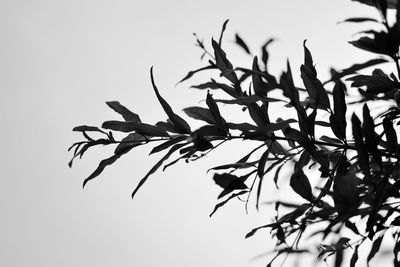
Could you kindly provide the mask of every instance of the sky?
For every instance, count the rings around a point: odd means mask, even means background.
[[[205,93],[189,89],[191,84],[207,81],[208,76],[198,75],[191,82],[175,85],[188,71],[202,66],[200,59],[201,51],[196,47],[192,33],[198,33],[210,48],[211,37],[218,38],[223,21],[230,19],[225,36],[224,47],[236,65],[251,66],[252,60],[233,44],[234,34],[239,33],[255,53],[269,37],[276,37],[278,41],[271,45],[271,71],[277,74],[284,69],[288,57],[296,75],[303,58],[302,42],[306,39],[321,77],[326,77],[330,66],[343,68],[372,57],[368,53],[360,52],[347,43],[358,28],[336,23],[351,16],[364,16],[372,13],[370,9],[346,0],[274,1],[270,0],[236,1],[177,1],[72,0],[68,1],[48,0],[1,0],[0,5],[0,86],[2,94],[0,109],[3,127],[0,133],[2,172],[0,183],[0,210],[2,214],[0,224],[0,266],[59,266],[142,266],[263,266],[266,261],[264,253],[271,250],[274,246],[266,231],[245,240],[244,235],[254,227],[267,223],[274,215],[267,209],[258,212],[253,208],[246,214],[242,203],[238,201],[231,203],[211,218],[208,216],[217,202],[218,188],[206,172],[209,167],[236,160],[242,155],[233,147],[218,151],[203,160],[188,165],[184,163],[153,175],[133,200],[129,197],[134,187],[156,161],[157,157],[148,157],[151,147],[139,148],[106,170],[102,175],[82,189],[82,182],[94,169],[100,160],[110,155],[113,149],[103,148],[90,151],[70,169],[67,165],[71,155],[66,148],[81,137],[71,131],[74,126],[85,124],[100,126],[103,121],[120,118],[105,105],[105,101],[117,100],[140,115],[144,121],[153,123],[166,118],[151,88],[149,70],[154,65],[155,78],[161,93],[177,113],[186,106],[195,105],[205,98]],[[265,199],[272,200],[274,196],[271,192]]]

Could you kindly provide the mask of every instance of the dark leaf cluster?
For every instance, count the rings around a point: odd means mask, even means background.
[[[199,159],[228,142],[236,140],[249,141],[253,147],[236,161],[209,168],[213,173],[213,180],[221,189],[216,206],[210,216],[227,203],[236,199],[244,201],[247,210],[251,194],[255,197],[255,207],[259,210],[263,194],[262,185],[267,181],[273,181],[278,189],[281,170],[285,169],[290,178],[288,184],[294,194],[298,195],[299,202],[287,200],[274,202],[276,213],[275,219],[250,231],[245,238],[250,237],[260,230],[268,229],[276,241],[276,253],[268,265],[282,254],[293,254],[308,253],[313,251],[305,242],[309,237],[318,238],[318,245],[314,247],[319,259],[325,260],[331,256],[335,258],[335,266],[340,266],[345,252],[352,253],[350,266],[356,266],[360,246],[368,246],[366,240],[372,241],[367,259],[368,263],[379,251],[384,237],[391,235],[393,244],[393,266],[400,266],[400,165],[400,148],[397,134],[400,121],[399,67],[400,23],[400,4],[384,0],[357,0],[375,8],[380,18],[357,17],[346,19],[346,23],[374,23],[380,31],[368,29],[360,33],[360,37],[349,43],[357,48],[371,53],[375,57],[365,62],[354,64],[343,70],[332,70],[330,78],[324,82],[320,79],[311,52],[303,41],[304,61],[300,68],[301,85],[295,85],[290,62],[278,76],[269,72],[268,64],[270,39],[261,47],[259,55],[253,53],[249,46],[239,35],[235,34],[235,42],[250,59],[247,67],[236,67],[225,50],[222,41],[228,21],[224,23],[219,38],[207,45],[195,35],[197,45],[203,51],[202,58],[208,58],[206,65],[187,74],[180,82],[186,81],[199,72],[213,70],[217,75],[202,83],[191,87],[205,91],[205,105],[187,107],[183,111],[189,118],[201,121],[204,125],[194,130],[185,119],[177,114],[161,95],[154,78],[153,68],[150,73],[153,90],[168,119],[154,124],[142,122],[139,116],[116,101],[107,102],[108,106],[121,116],[122,120],[105,121],[101,128],[90,126],[77,126],[73,130],[82,133],[85,140],[72,145],[73,159],[82,157],[87,150],[95,146],[115,145],[114,154],[101,161],[97,169],[85,179],[83,185],[100,175],[105,168],[136,147],[151,143],[155,144],[150,154],[163,153],[162,157],[139,182],[132,194],[133,198],[149,177],[161,167],[166,168],[182,160],[187,162]],[[234,121],[222,109],[223,105],[234,106],[248,115],[248,120]],[[276,106],[288,110],[289,117],[276,117]],[[396,9],[396,21],[388,22],[388,9]],[[384,63],[392,63],[394,72],[388,72],[379,67]],[[125,137],[120,140],[114,139],[113,132],[126,133]],[[214,98],[217,91],[226,96],[222,98]]]

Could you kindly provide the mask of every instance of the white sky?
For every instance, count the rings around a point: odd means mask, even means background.
[[[217,202],[219,190],[206,173],[207,167],[236,160],[242,155],[232,150],[223,151],[191,165],[183,164],[153,176],[133,200],[129,199],[132,189],[159,157],[147,157],[150,148],[138,149],[109,168],[95,181],[82,190],[82,182],[94,169],[100,160],[111,153],[111,149],[97,149],[88,153],[82,161],[77,161],[72,171],[66,166],[71,155],[66,150],[71,143],[81,138],[70,130],[80,124],[101,125],[101,121],[119,118],[103,103],[108,100],[117,100],[141,115],[145,121],[154,123],[165,118],[150,85],[149,68],[154,64],[156,80],[162,94],[177,111],[188,105],[193,105],[205,98],[205,93],[189,90],[190,83],[174,86],[188,71],[203,65],[199,60],[201,51],[195,47],[192,32],[198,33],[209,44],[212,36],[218,37],[223,21],[230,18],[225,37],[225,47],[233,62],[251,66],[251,61],[232,42],[237,31],[255,52],[272,35],[280,40],[271,46],[271,68],[274,73],[280,73],[288,56],[296,73],[303,58],[302,41],[308,38],[308,44],[321,75],[326,75],[329,66],[345,67],[370,57],[368,53],[361,53],[346,43],[357,28],[335,24],[352,15],[366,15],[370,10],[347,0],[274,1],[270,0],[236,1],[221,0],[185,1],[86,0],[54,1],[1,0],[0,5],[0,85],[3,95],[0,107],[3,125],[0,133],[1,147],[2,177],[0,181],[0,266],[98,266],[145,266],[263,266],[266,259],[250,260],[255,256],[270,250],[273,246],[265,231],[246,241],[243,236],[252,228],[267,222],[273,215],[268,212],[257,213],[253,208],[247,216],[240,202],[230,203],[212,218],[207,217]]]

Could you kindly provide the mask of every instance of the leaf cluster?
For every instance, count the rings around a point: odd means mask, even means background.
[[[275,220],[250,231],[246,239],[262,229],[269,229],[276,242],[276,254],[268,266],[280,255],[306,253],[312,250],[303,244],[308,237],[318,238],[318,258],[325,260],[330,256],[335,256],[335,266],[341,266],[344,251],[353,249],[350,266],[354,266],[358,260],[358,250],[365,240],[372,240],[372,245],[367,259],[368,263],[379,250],[384,236],[391,231],[394,245],[393,254],[393,266],[399,266],[400,236],[400,168],[399,164],[400,150],[397,134],[400,117],[399,49],[400,41],[400,4],[378,0],[360,1],[374,7],[378,12],[380,18],[348,18],[345,23],[373,23],[383,30],[364,30],[358,39],[350,42],[354,47],[372,53],[376,57],[366,62],[356,63],[343,70],[332,70],[331,78],[326,81],[320,80],[311,52],[303,41],[304,61],[300,68],[302,85],[295,85],[289,60],[280,75],[271,74],[268,68],[269,46],[273,39],[268,40],[261,48],[260,55],[253,55],[249,47],[237,33],[234,40],[245,54],[251,57],[249,67],[235,67],[221,44],[228,21],[224,23],[218,41],[211,39],[210,48],[195,34],[196,43],[203,52],[202,59],[207,57],[206,65],[187,74],[180,82],[184,82],[197,73],[212,70],[220,76],[191,87],[200,90],[206,90],[205,106],[190,106],[182,111],[189,117],[202,122],[203,126],[193,130],[185,119],[176,113],[160,93],[155,81],[152,67],[150,74],[154,92],[168,119],[152,124],[142,122],[139,116],[116,101],[107,102],[108,106],[121,116],[123,120],[105,121],[101,128],[90,126],[77,126],[73,130],[82,133],[85,140],[72,145],[73,158],[80,157],[90,148],[99,145],[116,145],[115,151],[110,157],[101,161],[96,170],[84,180],[83,185],[95,178],[108,166],[137,146],[156,143],[149,154],[163,153],[162,157],[139,182],[132,194],[133,198],[150,176],[161,167],[166,168],[183,159],[187,162],[199,159],[226,143],[241,140],[259,144],[236,161],[212,167],[214,181],[222,190],[218,197],[218,202],[210,216],[227,203],[235,199],[244,200],[246,209],[253,194],[257,210],[262,198],[262,186],[266,179],[272,180],[278,189],[278,183],[283,167],[290,174],[289,185],[292,191],[299,196],[300,202],[287,200],[274,202],[276,213]],[[248,114],[248,120],[237,122],[225,116],[221,105],[233,106]],[[388,62],[392,63],[398,73],[388,73],[377,67]],[[289,117],[275,117],[277,104],[282,109],[288,109]],[[387,16],[388,8],[396,8],[396,21],[389,23]],[[113,131],[127,134],[122,140],[114,140]],[[385,111],[376,112],[378,100],[384,103]],[[226,96],[220,100],[214,97],[217,90]],[[101,134],[100,138],[92,138],[92,133]],[[373,67],[372,74],[367,73]]]

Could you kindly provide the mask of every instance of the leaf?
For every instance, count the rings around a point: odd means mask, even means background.
[[[324,83],[325,84],[332,81],[336,81],[348,75],[353,74],[360,70],[376,65],[388,62],[386,59],[382,58],[378,58],[376,59],[372,59],[366,62],[362,63],[355,64],[347,68],[337,72],[334,75],[333,74],[331,79]]]
[[[290,103],[294,106],[298,106],[299,104],[299,94],[297,89],[294,85],[290,65],[288,60],[287,63],[287,71],[282,73],[281,77],[280,78],[280,86],[282,87],[284,96],[288,97],[290,99]]]
[[[316,102],[317,106],[320,106],[325,109],[330,109],[330,105],[328,96],[325,89],[319,79],[318,80],[312,69],[302,64],[301,69],[301,77],[309,95],[312,99]]]
[[[378,149],[378,141],[376,137],[375,129],[375,125],[373,120],[370,114],[369,108],[368,108],[367,104],[364,104],[363,109],[363,124],[362,128],[365,136],[365,141],[367,146],[367,150],[371,153],[373,157],[380,167],[382,164],[382,159],[380,153]]]
[[[83,189],[87,183],[88,182],[96,177],[101,174],[106,167],[112,164],[124,154],[128,152],[130,150],[126,150],[119,154],[115,154],[112,156],[108,158],[101,161],[95,171],[88,177],[84,180],[83,185]]]
[[[306,46],[306,40],[303,41],[304,55],[304,66],[308,68],[312,72],[314,76],[317,76],[317,73],[315,68],[314,67],[313,61],[311,53],[307,47]]]
[[[334,108],[334,112],[330,117],[331,128],[334,134],[341,140],[345,140],[346,138],[346,125],[347,127],[346,114],[347,106],[345,100],[345,86],[342,82],[338,81],[335,85],[333,90]]]
[[[150,170],[139,182],[135,189],[134,190],[131,196],[133,198],[139,190],[147,180],[151,174],[153,174],[163,163],[163,162],[169,158],[171,154],[172,154],[179,149],[185,145],[186,145],[186,143],[184,144],[177,144],[172,147],[171,148]]]
[[[366,22],[374,22],[378,23],[379,22],[375,19],[366,17],[352,17],[354,18],[350,18],[346,19],[340,23],[349,22],[357,23]]]
[[[267,224],[262,226],[257,227],[253,229],[248,233],[247,233],[245,237],[246,239],[252,236],[259,230],[265,228],[273,227],[277,225],[277,223],[269,223],[271,224]]]
[[[121,140],[120,144],[117,146],[114,153],[116,154],[120,154],[125,152],[125,150],[129,150],[135,147],[145,143],[147,140],[145,137],[140,134],[134,133],[132,133],[130,134]]]
[[[219,46],[223,45],[222,44],[223,35],[226,29],[227,24],[229,21],[229,19],[227,19],[223,24],[219,39]]]
[[[105,103],[109,106],[109,107],[122,116],[125,120],[126,121],[141,122],[141,121],[138,115],[132,112],[124,106],[122,105],[117,101],[109,101]]]
[[[212,217],[212,216],[216,211],[227,203],[232,199],[239,196],[249,192],[248,190],[244,190],[242,191],[241,191],[237,193],[235,193],[229,196],[226,200],[222,201],[215,206],[213,211],[212,212],[209,216]]]
[[[399,83],[392,80],[380,69],[375,69],[371,75],[356,75],[345,80],[352,81],[351,86],[354,87],[366,87],[366,93],[369,94],[377,95],[380,93],[386,93],[389,91],[393,90],[399,86]]]
[[[188,115],[188,116],[194,119],[204,121],[208,123],[209,124],[216,124],[215,120],[212,114],[209,109],[195,106],[191,107],[189,107],[182,110]]]
[[[286,120],[282,120],[274,123],[270,123],[263,128],[263,131],[275,131],[282,130],[288,127],[290,123],[298,122],[294,119],[288,119]]]
[[[251,55],[251,53],[247,45],[243,40],[237,33],[235,36],[235,40],[236,44],[240,46],[247,54]]]
[[[355,113],[354,113],[351,119],[352,123],[353,136],[358,156],[358,163],[362,172],[367,176],[369,176],[370,172],[369,165],[369,160],[367,151],[364,144],[363,137],[363,132],[361,127],[361,123],[359,119],[356,115]]]
[[[333,185],[333,192],[332,196],[334,201],[335,207],[339,215],[344,215],[349,214],[358,208],[359,200],[359,191],[358,187],[360,183],[360,179],[353,173],[350,173],[346,175],[336,175]]]
[[[253,60],[252,71],[253,69],[252,75],[252,79],[254,91],[256,95],[261,96],[261,97],[266,95],[268,91],[268,87],[266,86],[265,81],[264,83],[260,74],[259,75],[260,70],[258,64],[258,60],[256,55]]]
[[[213,177],[214,182],[218,185],[224,189],[229,189],[233,190],[238,189],[247,189],[247,186],[241,181],[239,177],[228,173],[225,173],[221,174],[215,173]]]
[[[211,65],[197,69],[193,71],[188,72],[186,76],[178,82],[178,84],[181,83],[186,80],[189,79],[195,74],[202,71],[212,69],[216,69],[217,67],[213,65]]]
[[[82,132],[100,132],[105,134],[106,133],[97,127],[93,126],[81,125],[83,126],[77,126],[73,128],[73,131]]]
[[[386,31],[377,32],[372,30],[367,32],[366,33],[370,36],[362,36],[357,40],[348,42],[357,48],[374,53],[387,55],[391,57],[398,52],[398,44],[392,40],[391,36]]]
[[[391,152],[395,152],[398,146],[397,137],[397,135],[392,122],[389,118],[385,117],[383,121],[384,132],[388,143],[388,150]]]
[[[249,96],[239,97],[235,99],[215,99],[216,102],[218,102],[226,104],[232,104],[245,105],[255,103],[259,101],[268,102],[284,102],[286,101],[274,98],[266,97],[262,97],[255,95],[251,95]]]
[[[304,173],[302,169],[297,169],[292,175],[290,179],[290,185],[295,192],[303,198],[307,200],[312,201],[313,197],[312,193],[312,189],[309,181],[307,177]]]
[[[222,129],[226,129],[226,122],[221,115],[218,107],[215,101],[212,97],[212,96],[208,91],[207,93],[206,104],[207,104],[217,126],[221,127]]]
[[[355,246],[353,254],[351,258],[350,265],[350,267],[355,267],[355,265],[358,259],[358,250],[360,245],[356,245],[358,246]]]
[[[166,149],[175,144],[183,141],[187,139],[189,137],[183,136],[179,136],[174,138],[173,138],[155,147],[151,150],[150,154],[153,154],[161,151]]]
[[[205,125],[194,131],[192,135],[194,136],[196,135],[202,137],[212,137],[210,136],[219,137],[225,137],[227,136],[227,132],[226,130],[214,125]]]
[[[268,148],[262,155],[259,161],[258,166],[257,174],[259,178],[259,183],[257,191],[256,209],[258,210],[259,206],[259,202],[261,193],[262,184],[264,173],[265,166],[267,161],[267,158],[270,152],[270,147],[268,147]]]
[[[264,127],[270,123],[269,119],[257,103],[251,103],[253,104],[248,104],[247,106],[249,114],[253,121],[260,127]]]
[[[382,233],[382,235],[375,239],[373,243],[370,251],[367,257],[367,262],[369,267],[369,264],[370,260],[374,257],[379,250],[384,236]]]
[[[150,72],[151,76],[151,80],[153,88],[157,97],[165,112],[168,116],[171,121],[181,132],[181,133],[185,133],[187,134],[191,132],[190,127],[185,120],[184,120],[173,112],[172,108],[170,106],[161,96],[155,84],[153,73],[153,68],[152,66]]]
[[[298,143],[310,154],[314,161],[318,162],[321,166],[327,169],[329,168],[329,159],[324,155],[323,155],[321,151],[317,150],[315,146],[313,145],[305,134],[295,129],[289,127],[284,130],[285,137],[289,138]]]
[[[140,134],[148,136],[165,137],[169,137],[168,133],[156,126],[151,125],[143,123],[119,121],[107,121],[103,123],[102,127],[106,129],[123,132],[132,132],[134,131],[139,133]]]
[[[267,65],[269,57],[268,50],[267,52],[267,48],[275,39],[273,38],[269,38],[271,39],[268,39],[264,45],[263,45],[261,49],[262,51],[262,62],[264,63],[265,69],[267,69]]]
[[[237,94],[236,90],[232,87],[228,85],[222,83],[218,83],[214,80],[212,78],[211,82],[209,82],[193,86],[191,86],[191,88],[200,89],[200,90],[207,89],[220,89],[227,93],[229,95],[236,98]]]
[[[225,77],[230,81],[235,84],[238,82],[238,79],[234,71],[233,72],[233,67],[230,61],[226,58],[226,54],[225,53],[222,49],[219,44],[212,39],[212,46],[214,50],[214,53],[217,67],[221,70],[221,75]]]

